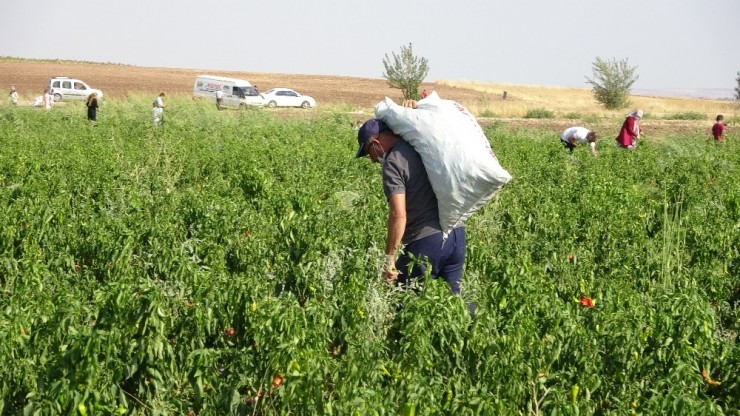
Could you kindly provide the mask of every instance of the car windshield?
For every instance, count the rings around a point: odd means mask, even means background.
[[[244,86],[242,87],[237,87],[234,89],[238,88],[242,92],[244,96],[258,96],[259,94],[256,89],[255,89],[251,86]]]

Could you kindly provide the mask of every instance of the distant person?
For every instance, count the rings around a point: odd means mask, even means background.
[[[259,94],[258,86],[255,84],[253,87],[256,94]]]
[[[421,97],[422,99],[427,98],[429,94],[428,93],[426,89],[425,88],[422,92]]]
[[[152,122],[155,127],[161,125],[162,121],[163,108],[159,107],[156,100],[153,102],[152,111]]]
[[[218,110],[221,110],[222,108],[223,96],[223,91],[220,89],[215,92],[216,100],[216,106]]]
[[[17,91],[16,90],[15,86],[11,86],[8,98],[9,103],[17,107],[19,95]]]
[[[163,92],[161,92],[154,101],[153,106],[158,109],[157,113],[158,123],[154,123],[157,124],[163,124],[164,122],[164,110],[165,106],[164,102],[164,98],[166,94]]]
[[[560,138],[562,145],[572,153],[578,143],[588,145],[593,156],[597,156],[596,147],[596,141],[598,138],[598,134],[583,127],[572,127],[567,129],[561,134]]]
[[[641,133],[640,121],[643,115],[643,110],[637,109],[628,115],[623,123],[619,134],[616,139],[617,143],[620,147],[626,148],[634,150],[637,145],[637,141]]]
[[[49,88],[47,88],[44,93],[44,98],[45,106],[46,110],[50,110],[53,107],[54,103],[54,98],[53,89]]]
[[[723,123],[723,119],[724,119],[723,115],[718,115],[716,118],[716,122],[712,128],[712,132],[715,142],[724,142],[724,133],[725,127]]]
[[[97,93],[93,92],[88,97],[86,102],[87,110],[87,114],[88,120],[92,121],[96,121],[96,115],[98,107]]]

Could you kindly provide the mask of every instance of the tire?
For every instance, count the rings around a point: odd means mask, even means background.
[[[54,93],[53,98],[54,96],[54,101],[57,102],[61,101],[62,99],[62,98],[61,94],[57,93]]]
[[[311,107],[309,102],[308,101],[304,101],[301,105],[301,108],[306,109],[310,108]]]
[[[274,100],[270,101],[267,105],[268,107],[273,108],[277,107],[277,103]]]

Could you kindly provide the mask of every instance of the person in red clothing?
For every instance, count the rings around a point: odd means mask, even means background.
[[[421,97],[423,99],[427,97],[428,95],[427,91],[425,88],[422,92]]]
[[[626,118],[622,126],[619,134],[616,138],[617,143],[620,147],[632,149],[636,149],[637,141],[641,132],[640,121],[643,115],[643,111],[639,109],[629,114]]]
[[[723,123],[723,115],[718,115],[716,118],[716,123],[713,125],[712,130],[715,142],[720,142],[724,141],[723,132],[724,134],[725,127]]]

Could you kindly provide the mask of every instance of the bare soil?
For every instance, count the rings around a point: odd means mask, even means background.
[[[273,87],[288,87],[315,98],[319,109],[329,106],[346,106],[346,111],[358,113],[358,120],[369,117],[375,104],[386,95],[397,101],[401,99],[400,91],[389,87],[384,79],[321,75],[279,74],[250,72],[147,67],[85,62],[0,59],[0,85],[4,88],[15,85],[21,96],[21,103],[31,101],[34,96],[42,95],[51,76],[66,76],[82,79],[90,85],[103,91],[106,98],[124,98],[131,94],[157,94],[164,91],[170,96],[176,95],[187,96],[191,95],[194,80],[197,74],[210,74],[245,79],[263,91]],[[696,133],[707,134],[712,125],[704,121],[643,120],[643,127],[649,136],[665,138],[674,133]],[[420,89],[435,90],[440,96],[468,105],[480,102],[494,103],[503,99],[500,95],[461,87],[453,87],[436,83],[423,83]],[[578,120],[549,119],[545,120],[523,119],[481,119],[481,124],[486,124],[501,121],[509,128],[539,128],[559,132],[575,124],[579,124]],[[605,130],[600,136],[607,138],[615,136],[620,126],[613,127],[614,121],[607,121],[601,128]]]
[[[0,61],[0,85],[5,86],[15,85],[19,92],[26,100],[43,93],[51,76],[67,76],[81,79],[93,87],[103,90],[106,98],[121,98],[133,93],[143,92],[156,94],[163,91],[170,95],[191,95],[196,74],[209,74],[244,79],[257,86],[261,92],[274,87],[285,87],[294,89],[303,94],[314,97],[319,105],[336,104],[343,104],[353,108],[371,108],[386,95],[397,100],[401,95],[399,90],[390,88],[384,79],[315,75],[279,74],[188,69],[140,67],[113,64],[31,61]],[[468,89],[452,87],[425,82],[421,87],[430,90],[436,90],[441,96],[461,102],[470,102],[487,94]]]

